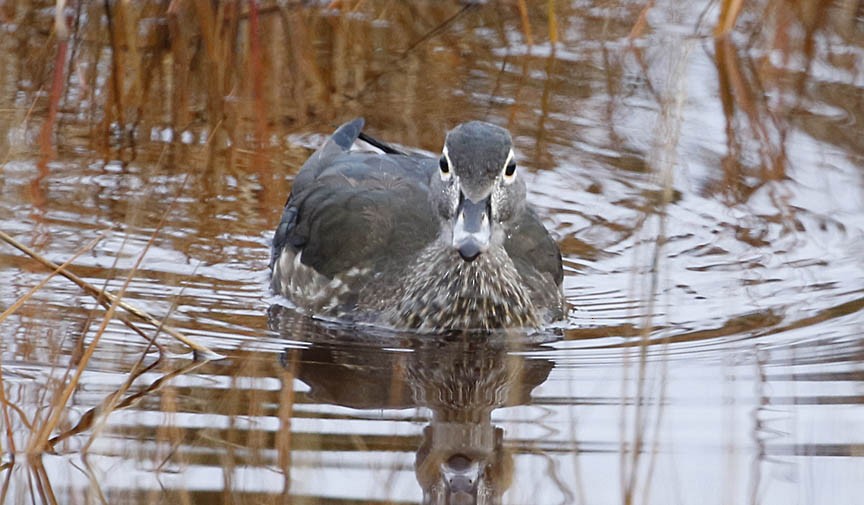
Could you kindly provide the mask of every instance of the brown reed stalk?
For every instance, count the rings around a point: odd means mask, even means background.
[[[559,41],[557,17],[556,15],[555,0],[547,0],[547,9],[548,27],[550,44],[554,47]]]
[[[104,131],[107,132],[111,122],[110,112],[113,107],[116,114],[117,120],[121,125],[125,124],[125,119],[123,99],[123,74],[121,70],[123,67],[121,59],[122,54],[119,49],[122,45],[121,38],[123,34],[117,30],[114,13],[112,12],[109,0],[104,0],[103,6],[106,18],[110,41],[112,49],[111,54],[111,70],[110,85],[108,88],[108,98],[105,107],[105,118]]]
[[[26,293],[20,297],[0,315],[0,324],[8,317],[22,306],[37,292],[55,276],[68,266],[84,253],[89,251],[100,241],[105,237],[101,235],[92,240],[76,251],[73,255],[47,276],[34,286]]]
[[[181,466],[187,463],[184,452],[180,450],[185,440],[183,428],[170,418],[164,423],[160,423],[156,428],[154,438],[156,447],[151,457],[155,466],[154,473],[158,479],[161,473],[166,471],[165,466],[172,462]],[[171,416],[178,412],[178,387],[166,388],[159,396],[159,403],[158,410],[166,415]],[[192,505],[191,492],[185,485],[178,490],[180,496],[175,496],[174,502],[178,505]],[[146,503],[158,503],[164,500],[164,494],[156,487],[147,494]]]
[[[69,265],[82,254],[92,249],[103,237],[99,236],[78,250],[75,254],[53,271],[35,286],[26,293],[20,297],[8,308],[0,316],[0,323],[17,310],[57,274]],[[3,382],[2,363],[0,363],[0,405],[2,405],[2,414],[6,429],[7,442],[10,452],[14,453],[16,450],[11,430],[11,420],[8,411],[9,403],[5,395],[5,386]],[[19,416],[24,414],[19,411]]]
[[[171,383],[169,382],[176,377],[190,373],[204,366],[208,361],[200,361],[190,362],[175,370],[163,375],[141,390],[120,399],[122,395],[126,393],[133,382],[140,376],[156,367],[161,362],[157,361],[143,368],[133,368],[125,384],[113,392],[98,406],[93,407],[83,414],[76,425],[56,435],[49,440],[49,445],[53,447],[60,442],[92,428],[94,431],[80,452],[86,453],[97,435],[101,425],[100,420],[104,420],[113,412],[131,407],[150,395],[160,391]]]
[[[734,26],[741,12],[743,5],[743,0],[722,0],[721,10],[718,22],[714,30],[714,37],[719,38],[727,36]]]
[[[296,111],[297,122],[302,125],[310,115],[310,99],[317,103],[324,103],[326,85],[321,70],[318,66],[314,55],[314,51],[306,20],[302,11],[281,6],[279,11],[282,21],[283,28],[287,33],[291,54],[288,69],[289,74],[288,81],[292,84],[290,92]],[[308,96],[307,95],[307,82],[309,87]]]
[[[292,423],[295,401],[294,381],[299,367],[299,351],[295,349],[287,351],[288,359],[281,375],[281,385],[279,405],[277,416],[280,424],[275,436],[275,446],[278,456],[278,463],[284,478],[283,492],[287,495],[290,490],[291,484],[292,450]]]
[[[534,44],[533,38],[527,7],[526,0],[518,0],[517,4],[520,16],[522,26],[522,30],[525,37],[526,42],[530,49]]]
[[[4,453],[14,455],[17,451],[12,429],[11,418],[9,414],[9,405],[10,405],[5,393],[5,382],[4,384],[2,369],[0,369],[0,405],[2,405],[2,413],[5,430],[7,447]]]
[[[772,142],[772,133],[780,129],[775,116],[765,109],[758,76],[752,75],[749,81],[741,69],[748,69],[738,56],[735,46],[727,38],[717,38],[715,42],[715,58],[721,87],[720,88],[727,125],[726,129],[730,148],[735,137],[734,116],[736,107],[746,115],[755,139],[758,143],[760,156],[762,160],[762,179],[777,180],[785,176],[785,153],[782,145]],[[737,168],[733,168],[734,172],[725,174],[729,183],[726,187],[735,188],[738,184]],[[738,160],[733,156],[729,156],[727,167],[737,166]]]
[[[5,384],[3,378],[2,364],[0,367],[0,405],[2,405],[2,411],[3,421],[5,425],[5,433],[8,447],[5,453],[14,455],[17,452],[12,429],[11,419],[9,415],[9,403],[5,393]]]
[[[172,125],[178,129],[184,129],[190,122],[189,89],[190,64],[192,57],[190,53],[191,39],[183,19],[185,12],[181,0],[172,0],[167,9],[165,16],[168,27],[172,65],[171,94],[171,103]]]
[[[50,413],[47,420],[38,427],[35,434],[31,434],[27,450],[28,454],[32,455],[44,452],[49,449],[49,436],[58,426],[72,393],[77,389],[80,380],[102,337],[113,318],[115,312],[122,302],[122,298],[132,280],[137,272],[144,257],[152,244],[152,239],[139,256],[126,278],[117,295],[113,297],[100,325],[92,339],[77,362],[74,372],[59,395],[55,396],[50,407]],[[106,297],[108,292],[103,292]]]
[[[88,496],[88,503],[92,503],[97,502],[103,505],[107,505],[110,503],[102,490],[102,483],[90,463],[86,455],[83,455],[81,459],[84,467],[84,472],[87,477],[89,484],[89,492],[92,496]]]
[[[13,452],[10,456],[10,460],[0,465],[0,470],[5,471],[5,479],[4,477],[2,488],[0,488],[0,503],[8,503],[7,498],[12,478],[15,461],[15,456]]]
[[[51,138],[56,120],[65,81],[65,67],[69,34],[65,18],[65,0],[58,0],[55,7],[54,32],[57,42],[57,48],[54,65],[51,89],[49,97],[49,108],[47,117],[41,128],[40,137],[40,147],[43,158],[49,158],[52,152],[51,143]]]
[[[266,137],[266,123],[267,111],[264,94],[263,83],[265,73],[260,36],[261,31],[258,6],[256,0],[248,0],[248,17],[249,57],[248,64],[252,90],[252,95],[255,111],[256,140],[260,144],[264,144]]]
[[[167,383],[168,379],[180,374],[173,372],[162,377],[145,390],[129,396],[122,400],[119,399],[127,393],[137,378],[142,374],[158,365],[163,355],[160,348],[160,357],[153,363],[145,367],[142,366],[151,348],[158,345],[155,340],[158,334],[158,330],[148,339],[147,346],[142,350],[123,383],[118,389],[107,397],[98,408],[99,417],[92,424],[93,433],[82,448],[81,452],[86,454],[111,413],[120,408],[124,408],[134,404],[139,399],[144,396],[145,392],[151,392],[160,389],[163,381]],[[193,362],[194,366],[181,368],[182,373],[187,373],[198,368],[210,360],[205,359]],[[176,296],[169,313],[176,307],[177,300]],[[91,412],[95,414],[97,409],[93,408]],[[55,443],[52,438],[51,445]],[[89,428],[92,423],[87,423]]]
[[[51,446],[49,436],[56,428],[59,423],[60,417],[72,393],[76,389],[81,377],[107,328],[118,306],[122,305],[122,298],[135,275],[140,268],[141,263],[152,245],[168,214],[166,210],[153,234],[128,274],[117,296],[113,298],[109,307],[98,330],[78,361],[75,371],[60,395],[54,398],[48,420],[39,427],[35,436],[31,436],[28,446],[28,454],[43,452]],[[139,364],[143,359],[143,354],[139,359]],[[107,297],[107,292],[101,291]],[[57,271],[63,271],[59,267]]]
[[[647,18],[649,11],[655,6],[655,0],[648,0],[643,7],[627,38],[631,41],[642,36],[644,33],[647,26]]]
[[[45,469],[40,455],[32,455],[28,457],[28,473],[35,482],[42,503],[50,505],[57,505],[58,503],[49,477]]]
[[[214,3],[207,0],[194,0],[194,6],[200,32],[204,43],[206,68],[210,77],[207,84],[207,104],[209,116],[218,120],[218,125],[214,126],[213,131],[223,128],[223,132],[230,135],[235,131],[236,119],[233,115],[226,113],[225,96],[229,93],[232,74],[227,70],[235,68],[237,55],[233,43],[237,36],[240,18],[237,3],[233,2]]]
[[[105,0],[104,5],[111,51],[111,74],[106,113],[106,119],[111,115],[107,114],[113,106],[118,122],[126,128],[127,112],[134,111],[129,135],[134,134],[134,127],[141,118],[142,114],[145,85],[144,80],[145,75],[143,58],[138,49],[138,14],[135,10],[137,4],[124,1],[114,2],[113,7],[109,0]],[[108,120],[106,126],[110,124]]]
[[[4,406],[10,409],[20,417],[20,421],[23,425],[28,431],[32,431],[33,427],[33,423],[27,417],[27,413],[18,405],[10,401],[3,395],[4,402],[5,400]],[[1,499],[0,503],[4,503]],[[5,396],[5,389],[4,394]]]
[[[143,349],[119,388],[107,396],[97,410],[96,408],[90,410],[94,413],[95,419],[91,426],[92,431],[88,439],[80,450],[81,454],[86,454],[97,437],[101,432],[110,414],[123,405],[121,397],[125,395],[139,376],[158,365],[161,360],[161,356],[153,363],[147,366],[142,366],[144,361],[155,341],[157,333],[154,333],[147,346]],[[203,364],[207,360],[193,363],[197,364]],[[53,446],[55,442],[52,438],[51,445]],[[130,402],[125,405],[126,407],[132,403]]]

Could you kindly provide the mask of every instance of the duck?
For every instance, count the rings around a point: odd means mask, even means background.
[[[274,292],[287,298],[296,308],[315,317],[409,330],[432,331],[538,328],[565,317],[566,305],[562,290],[563,272],[560,248],[527,200],[525,178],[520,177],[511,135],[505,128],[483,121],[464,122],[447,132],[440,157],[400,150],[363,132],[364,119],[358,118],[342,124],[305,162],[296,176],[272,241],[270,286]],[[351,149],[362,140],[377,150]]]

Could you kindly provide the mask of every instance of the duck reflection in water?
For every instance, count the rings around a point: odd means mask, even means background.
[[[312,347],[286,350],[285,365],[293,368],[294,376],[312,388],[308,396],[314,401],[359,409],[395,409],[425,407],[431,411],[431,419],[423,431],[422,441],[416,452],[415,475],[423,491],[423,505],[499,504],[512,479],[512,456],[504,445],[504,430],[492,423],[492,413],[496,408],[528,404],[532,390],[546,380],[554,364],[548,360],[525,358],[523,350],[540,349],[539,344],[529,344],[525,335],[488,334],[478,339],[463,334],[446,336],[384,335],[377,337],[336,328],[324,328],[316,324],[316,337]],[[271,310],[271,322],[283,336],[302,335],[308,341],[311,334],[308,328],[297,331],[297,325],[305,318],[284,307],[274,306]],[[408,352],[392,352],[393,348],[401,346]]]

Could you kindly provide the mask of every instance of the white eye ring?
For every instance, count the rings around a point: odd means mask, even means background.
[[[505,161],[504,165],[502,169],[502,177],[505,184],[512,184],[516,179],[516,166],[514,158],[514,153],[512,149],[511,149]]]
[[[448,149],[447,149],[446,144],[443,149],[443,153],[442,157],[439,161],[439,173],[441,180],[445,181],[449,180],[452,176],[453,169],[453,165],[449,157]]]

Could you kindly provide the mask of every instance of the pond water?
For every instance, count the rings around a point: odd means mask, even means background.
[[[469,467],[479,479],[477,503],[612,504],[858,504],[864,489],[864,64],[864,7],[855,2],[748,2],[727,38],[714,38],[722,3],[665,1],[397,2],[371,0],[297,3],[71,2],[56,23],[54,3],[18,2],[0,5],[0,230],[80,276],[226,357],[208,361],[118,308],[110,313],[84,290],[2,242],[0,248],[0,318],[2,503],[443,503],[447,479]],[[468,339],[347,329],[300,315],[268,290],[269,242],[298,166],[338,123],[363,115],[370,135],[435,154],[448,128],[478,118],[510,129],[531,201],[562,247],[568,320],[536,334]]]

